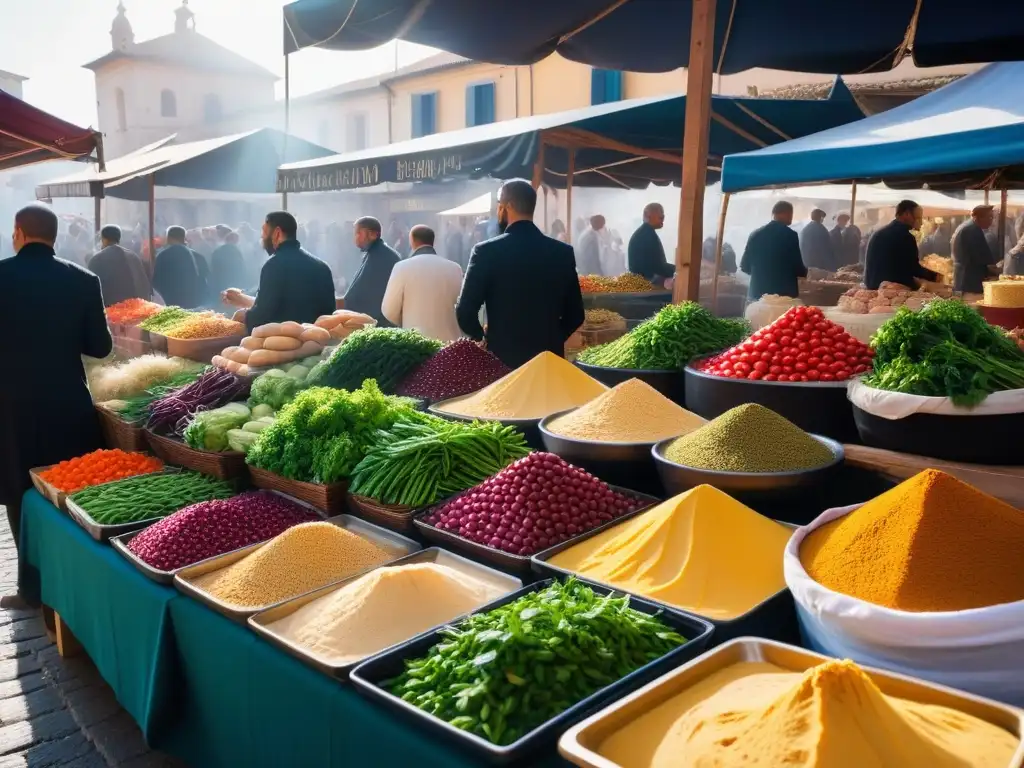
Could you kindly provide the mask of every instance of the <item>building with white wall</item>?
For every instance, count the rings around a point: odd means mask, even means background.
[[[11,72],[0,70],[0,89],[17,98],[23,99],[23,84],[28,78]]]

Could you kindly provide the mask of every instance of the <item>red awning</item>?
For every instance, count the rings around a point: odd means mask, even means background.
[[[59,119],[5,92],[0,89],[0,171],[20,166],[49,160],[62,159],[72,160],[89,156],[101,146],[101,137],[99,133],[90,129],[83,129]]]

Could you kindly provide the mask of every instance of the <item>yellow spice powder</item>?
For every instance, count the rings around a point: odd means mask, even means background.
[[[551,557],[552,564],[596,581],[714,619],[727,620],[739,617],[784,588],[783,553],[792,531],[763,516],[710,485],[701,485]]]
[[[395,558],[375,544],[336,525],[326,522],[314,522],[294,526],[232,565],[196,578],[194,585],[219,599],[234,606],[248,608],[268,606],[357,574]]]
[[[497,381],[477,392],[450,402],[446,406],[447,412],[457,415],[488,419],[539,419],[556,412],[580,406],[607,391],[607,387],[584,373],[580,369],[553,353],[545,351]]]
[[[607,738],[597,751],[623,768],[709,768],[713,766],[783,766],[795,768],[1007,768],[1018,745],[1018,739],[1003,729],[962,712],[940,706],[920,703],[884,695],[866,673],[851,661],[832,660],[799,674],[762,662],[742,663],[723,669],[643,715]]]
[[[653,443],[667,438],[687,434],[707,423],[704,419],[676,404],[644,381],[632,378],[605,392],[579,408],[552,421],[547,427],[553,433],[580,440],[599,442]]]
[[[502,589],[444,566],[425,563],[377,569],[334,591],[307,604],[294,613],[269,625],[271,629],[330,663],[347,664],[360,660],[478,608],[504,594]]]

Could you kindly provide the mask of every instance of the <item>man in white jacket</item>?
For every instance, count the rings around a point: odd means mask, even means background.
[[[415,225],[409,235],[412,251],[409,258],[396,264],[390,277],[382,304],[382,313],[390,322],[399,327],[418,330],[426,336],[446,342],[452,341],[462,336],[456,319],[455,308],[461,289],[463,274],[460,265],[437,254],[434,248],[435,232],[425,225]]]

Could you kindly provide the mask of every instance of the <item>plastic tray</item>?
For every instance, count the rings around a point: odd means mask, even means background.
[[[705,649],[713,632],[712,626],[702,619],[674,610],[667,610],[648,601],[630,597],[631,607],[648,614],[659,614],[666,623],[690,641],[584,699],[508,746],[497,746],[480,737],[457,728],[404,701],[379,687],[379,683],[394,678],[404,670],[404,660],[425,655],[429,649],[443,639],[438,630],[423,635],[361,664],[351,673],[351,680],[360,692],[381,703],[394,711],[413,718],[436,735],[456,742],[488,762],[502,765],[522,761],[553,743],[561,732],[610,700],[636,689],[665,672],[696,657]],[[555,579],[549,579],[523,588],[473,613],[483,613],[511,602],[526,594],[547,588]],[[621,593],[585,580],[578,579],[599,594]]]
[[[827,657],[792,646],[761,639],[745,637],[723,645],[666,674],[637,691],[613,703],[568,730],[559,741],[559,753],[573,764],[585,768],[619,768],[618,764],[602,756],[598,751],[604,741],[630,723],[725,668],[744,662],[767,662],[787,670],[800,673],[827,660]],[[942,706],[960,711],[1002,728],[1018,738],[1024,737],[1024,712],[996,702],[893,673],[866,667],[866,671],[876,685],[887,695],[921,703]],[[1024,761],[1023,742],[1006,768],[1018,768]]]
[[[414,525],[424,539],[464,554],[475,560],[486,563],[518,575],[528,575],[531,571],[531,557],[507,553],[466,539],[454,533],[441,530],[423,520],[436,509],[473,489],[441,501],[421,512],[417,513],[413,519]],[[657,498],[631,490],[615,486],[609,486],[614,490],[641,501],[643,505],[638,511],[647,509],[660,502]],[[570,541],[579,540],[578,536]]]
[[[175,574],[189,566],[185,566],[171,571],[164,571],[154,568],[140,558],[129,549],[130,542],[145,529],[141,529],[130,533],[124,534],[110,538],[111,545],[145,576],[159,583],[173,585]],[[325,519],[324,513],[313,506],[278,491],[269,491],[288,500],[318,515],[321,519]],[[267,539],[256,543],[257,545],[266,543]]]
[[[221,600],[193,584],[194,579],[234,564],[264,545],[265,541],[193,564],[178,571],[174,577],[174,585],[178,590],[236,622],[245,623],[249,616],[262,612],[287,601],[252,607],[239,607]],[[349,515],[341,515],[327,518],[327,522],[334,524],[371,541],[393,555],[392,559],[353,575],[358,576],[382,565],[389,565],[397,560],[423,548],[419,543],[386,529],[371,524]]]
[[[347,679],[355,667],[380,653],[385,653],[423,634],[433,634],[433,629],[383,649],[377,653],[358,661],[344,664],[330,662],[315,654],[305,647],[290,640],[276,632],[270,625],[292,614],[304,606],[341,588],[362,576],[351,577],[316,590],[249,617],[248,624],[255,632],[280,649],[332,677]],[[523,585],[521,580],[477,563],[439,548],[434,547],[416,552],[389,563],[387,567],[393,567],[423,563],[432,563],[449,567],[466,575],[499,587],[505,593],[511,593],[521,589]],[[453,623],[463,618],[464,614],[446,623]]]

